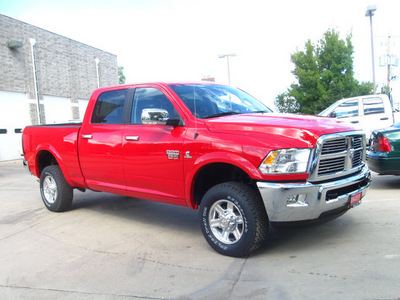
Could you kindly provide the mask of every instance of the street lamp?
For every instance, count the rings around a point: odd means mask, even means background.
[[[219,58],[223,58],[226,57],[227,59],[227,63],[228,75],[228,79],[229,85],[231,85],[230,76],[230,72],[229,59],[230,55],[232,57],[236,56],[236,53],[231,53],[229,54],[221,54],[220,53]]]
[[[371,43],[372,61],[373,80],[373,88],[374,94],[376,93],[375,76],[375,70],[374,55],[373,36],[372,15],[373,16],[377,8],[376,9],[376,5],[370,5],[372,6],[368,6],[365,15],[366,17],[370,17],[370,21],[371,37]]]

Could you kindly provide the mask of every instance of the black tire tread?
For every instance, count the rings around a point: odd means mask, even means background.
[[[227,182],[215,186],[210,189],[206,194],[216,192],[220,190],[223,191],[230,190],[238,195],[243,199],[246,199],[246,203],[249,209],[251,214],[255,217],[256,222],[255,227],[255,237],[252,246],[248,249],[244,249],[233,254],[227,254],[235,257],[242,257],[247,256],[257,250],[265,242],[269,228],[269,220],[263,203],[260,195],[255,189],[248,185],[243,183],[237,182]]]
[[[49,210],[55,212],[62,212],[67,210],[71,207],[73,199],[73,189],[67,182],[59,166],[57,165],[51,165],[44,168],[41,175],[41,190],[42,188],[42,180],[46,173],[51,174],[57,183],[58,191],[58,199],[51,205],[49,205],[45,202],[43,194],[42,197],[43,201]]]
[[[256,236],[253,245],[248,252],[241,256],[248,255],[259,249],[261,245],[265,242],[267,235],[269,227],[269,222],[267,214],[263,203],[258,193],[252,188],[246,184],[235,182],[231,183],[225,183],[228,185],[236,187],[231,187],[244,197],[247,199],[247,202],[251,209],[253,213],[257,216],[256,218],[257,222],[256,227]]]

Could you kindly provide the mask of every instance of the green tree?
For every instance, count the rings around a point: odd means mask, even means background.
[[[321,111],[339,99],[363,95],[372,94],[373,88],[373,84],[368,82],[359,83],[354,77],[353,62],[353,56],[354,50],[351,41],[351,35],[347,36],[345,40],[339,39],[339,33],[334,30],[328,30],[317,44],[313,44],[310,40],[308,40],[303,51],[299,51],[291,55],[291,61],[296,66],[292,72],[297,79],[297,83],[293,83],[287,91],[277,96],[275,103],[279,111],[296,113],[315,114]]]
[[[118,67],[119,85],[120,84],[124,84],[126,80],[126,78],[123,72],[124,68],[121,66]]]
[[[300,107],[298,103],[295,98],[288,95],[288,93],[283,93],[279,95],[278,95],[275,101],[275,106],[277,107],[279,112],[286,113],[299,113],[300,111]]]

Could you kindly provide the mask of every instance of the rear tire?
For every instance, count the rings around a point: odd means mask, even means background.
[[[199,211],[200,215],[200,223],[203,234],[205,238],[211,247],[218,252],[224,255],[236,257],[243,257],[248,255],[258,249],[266,239],[268,230],[268,218],[263,203],[259,194],[252,188],[244,183],[232,182],[217,185],[210,189],[204,196],[201,202]]]
[[[51,211],[56,212],[60,212],[68,210],[71,206],[73,198],[73,188],[67,183],[59,166],[57,165],[51,165],[44,168],[41,174],[40,181],[40,190],[42,199],[46,207]]]

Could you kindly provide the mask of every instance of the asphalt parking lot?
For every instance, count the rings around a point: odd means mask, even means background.
[[[72,210],[64,213],[53,213],[47,210],[42,203],[36,178],[30,175],[22,166],[21,161],[0,162],[0,299],[244,299],[400,299],[400,177],[374,175],[372,186],[362,204],[339,218],[328,223],[298,228],[270,229],[269,239],[260,251],[245,260],[221,256],[212,250],[203,238],[198,222],[197,211],[148,201],[101,193],[76,191]]]

